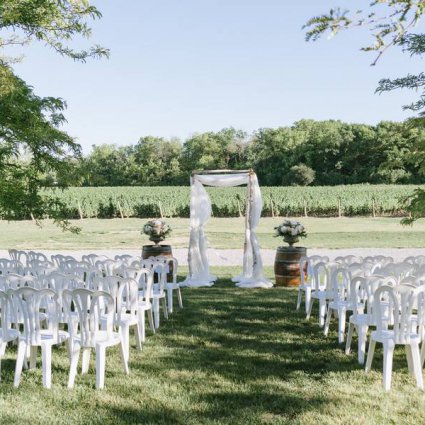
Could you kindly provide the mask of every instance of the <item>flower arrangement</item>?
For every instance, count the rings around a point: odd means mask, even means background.
[[[143,231],[141,233],[149,236],[149,240],[157,244],[160,242],[165,240],[167,236],[171,233],[172,229],[165,221],[157,219],[153,220],[149,220],[143,227]]]
[[[283,237],[284,241],[286,242],[291,246],[298,242],[300,237],[307,237],[307,233],[304,227],[300,222],[292,220],[286,220],[281,224],[273,229],[275,229],[275,237]]]

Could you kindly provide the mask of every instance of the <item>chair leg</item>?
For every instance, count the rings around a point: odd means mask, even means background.
[[[394,346],[391,341],[384,343],[384,355],[383,378],[383,383],[384,389],[385,391],[389,391],[391,387],[391,380],[392,370],[393,356]]]
[[[338,341],[341,345],[344,341],[345,334],[346,314],[346,308],[342,308],[338,310]]]
[[[310,319],[313,305],[314,300],[312,297],[309,304],[307,309],[307,305],[306,308],[306,320],[309,320]]]
[[[73,388],[75,379],[77,373],[77,369],[79,358],[80,350],[80,346],[77,342],[72,344],[72,349],[71,360],[69,377],[68,382],[68,388]]]
[[[319,323],[320,327],[323,327],[325,322],[326,309],[327,305],[326,300],[322,298],[320,298],[319,301]]]
[[[348,331],[347,336],[346,344],[345,349],[345,354],[348,355],[350,354],[351,350],[352,335],[353,335],[355,325],[353,323],[349,323]]]
[[[168,313],[167,302],[165,297],[163,297],[162,300],[163,312],[165,319],[168,319]]]
[[[147,311],[149,324],[151,329],[152,333],[154,333],[156,332],[154,323],[153,312],[152,307],[148,310]]]
[[[179,306],[181,308],[183,308],[183,304],[181,290],[179,286],[177,289],[177,294]]]
[[[419,345],[415,344],[415,345],[411,346],[411,351],[413,367],[414,374],[418,388],[422,390],[423,388],[423,377],[421,363],[420,358],[420,354]]]
[[[296,309],[298,311],[300,309],[302,296],[302,293],[301,286],[298,290],[297,300]]]
[[[25,342],[26,341],[19,341],[18,344],[18,351],[15,369],[14,383],[14,387],[17,388],[19,385],[24,361],[26,354],[27,346]]]
[[[311,314],[311,312],[310,305],[312,301],[311,294],[311,287],[307,287],[306,289],[305,287],[305,308],[306,314]]]
[[[41,348],[42,352],[42,358],[43,380],[43,386],[46,388],[50,389],[51,387],[51,375],[52,353],[52,345],[48,344],[44,344]]]
[[[5,352],[5,351],[7,344],[6,342],[2,342],[0,345],[0,382],[1,380],[1,360],[3,359]]]
[[[135,335],[136,341],[136,347],[138,351],[141,351],[142,347],[141,334],[141,325],[139,320],[136,325]]]
[[[0,357],[3,357],[5,354],[5,352],[7,344],[6,342],[2,342],[0,345]]]
[[[142,345],[145,341],[146,325],[145,315],[145,311],[141,311],[142,312],[139,312],[137,329],[138,341],[138,345],[140,351],[142,349]]]
[[[125,355],[125,351],[122,341],[120,345],[121,357],[124,372],[125,374],[129,374],[129,370],[128,363],[126,360]]]
[[[29,346],[30,356],[29,369],[33,369],[36,367],[37,351],[38,347],[36,346]]]
[[[365,355],[366,351],[366,342],[367,338],[368,326],[362,325],[363,326],[358,326],[357,331],[358,329],[358,363],[360,364],[364,364]]]
[[[329,303],[327,311],[325,323],[324,328],[324,335],[327,336],[329,331],[330,321],[332,313],[331,306],[330,308],[330,303]]]
[[[130,345],[129,341],[130,337],[129,332],[130,334],[130,330],[128,325],[122,325],[120,331],[121,331],[122,343],[124,348],[125,358],[127,362],[129,361],[129,357]]]
[[[171,315],[173,312],[173,289],[169,288],[171,289],[167,289],[167,294],[168,306],[167,304],[168,311]]]
[[[69,360],[71,363],[72,355],[72,349],[73,351],[72,342],[72,338],[68,338],[66,341],[67,352]]]
[[[83,348],[82,353],[82,365],[81,374],[85,374],[88,373],[90,361],[91,349],[89,348]]]
[[[99,389],[103,389],[104,387],[105,373],[106,350],[104,346],[102,345],[96,345],[96,388]],[[125,351],[123,351],[122,354],[125,360]],[[122,343],[121,345],[123,350],[124,350],[123,345]]]
[[[370,339],[369,346],[366,363],[365,372],[368,373],[371,369],[374,354],[376,343],[376,341],[372,339],[372,336]]]
[[[154,321],[155,329],[158,329],[160,324],[160,317],[159,306],[159,302],[158,298],[154,298],[153,301],[152,306],[154,318]]]

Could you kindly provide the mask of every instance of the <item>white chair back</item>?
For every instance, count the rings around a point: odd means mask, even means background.
[[[115,255],[114,260],[122,264],[126,265],[130,265],[133,260],[136,259],[131,255],[127,254],[124,254],[120,255]]]
[[[6,284],[8,288],[8,289],[12,289],[16,290],[19,288],[28,287],[36,289],[40,289],[40,283],[37,277],[30,275],[23,275],[25,276],[14,274],[9,274],[6,278]]]
[[[1,260],[0,258],[0,275],[6,275],[10,273],[14,273],[21,274],[24,268],[23,264],[19,262],[19,261],[6,259],[2,258]]]
[[[109,259],[105,259],[107,260],[97,260],[95,263],[95,267],[101,271],[104,277],[105,276],[113,276],[116,268],[120,266],[119,265],[115,260]]]
[[[383,285],[375,291],[374,304],[377,332],[382,334],[388,330],[390,325],[385,316],[385,309],[388,302],[389,308],[392,319],[392,329],[394,333],[394,340],[396,344],[409,344],[411,339],[412,334],[418,334],[423,331],[425,316],[425,286],[413,287],[409,285],[399,285],[394,287],[387,285]]]
[[[66,262],[67,261],[77,261],[73,256],[67,255],[56,254],[51,256],[51,260],[56,266],[61,268],[62,263]]]
[[[22,337],[29,345],[40,345],[42,338],[42,331],[46,329],[46,316],[47,318],[47,330],[55,336],[58,341],[59,331],[59,319],[61,311],[58,299],[58,295],[53,291],[49,289],[43,289],[39,290],[28,287],[22,287],[15,290],[10,290],[9,292],[14,304],[20,312],[20,316],[23,320],[23,330]]]
[[[106,338],[110,340],[113,336],[114,302],[112,296],[106,292],[98,291],[93,291],[86,289],[76,289],[72,291],[65,290],[63,294],[65,307],[68,312],[68,317],[71,317],[71,306],[73,304],[78,315],[79,321],[78,331],[70,322],[69,327],[70,335],[72,339],[76,337],[76,333],[79,332],[78,335],[81,339],[81,346],[89,348],[95,347],[98,333],[102,331],[106,333]]]
[[[93,266],[95,266],[95,263],[98,261],[102,261],[110,259],[107,256],[95,254],[88,254],[82,256],[82,261],[88,262],[89,263]]]
[[[346,256],[340,256],[336,257],[334,261],[338,263],[344,264],[348,266],[354,263],[362,263],[363,261],[362,257],[360,257],[353,255],[348,255]]]
[[[28,254],[28,261],[34,261],[34,260],[38,261],[47,262],[49,261],[46,255],[42,253],[33,251],[29,251]]]
[[[341,267],[336,269],[332,272],[331,277],[332,296],[335,301],[346,301],[350,299],[350,272],[345,268]]]
[[[28,256],[27,252],[23,251],[24,250],[9,249],[9,255],[11,259],[18,262],[23,264],[25,267],[28,261]]]
[[[115,276],[108,276],[104,278],[105,285],[108,287],[108,292],[112,297],[114,301],[114,308],[115,320],[119,322],[123,313],[128,313],[134,316],[137,316],[138,306],[138,284],[134,279]]]
[[[314,267],[314,279],[312,289],[319,291],[331,291],[331,283],[330,274],[331,272],[326,263],[322,262],[318,262]]]
[[[2,331],[2,337],[3,341],[7,341],[12,339],[11,332],[12,327],[11,326],[11,318],[13,313],[13,309],[12,302],[10,297],[6,291],[0,291],[0,314],[1,322],[0,327]]]

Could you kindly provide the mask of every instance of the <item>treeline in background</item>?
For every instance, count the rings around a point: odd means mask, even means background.
[[[231,128],[194,135],[183,142],[178,139],[168,139],[153,137],[142,137],[135,145],[119,147],[115,145],[93,146],[91,153],[84,157],[70,160],[73,169],[62,174],[49,174],[45,176],[45,186],[149,186],[188,185],[191,171],[203,169],[242,169],[253,168],[257,173],[261,186],[309,186],[344,185],[364,183],[375,184],[419,184],[425,182],[424,172],[425,130],[410,127],[407,123],[383,122],[376,125],[352,124],[339,121],[324,121],[302,120],[290,127],[270,128],[261,129],[249,136],[245,133]]]

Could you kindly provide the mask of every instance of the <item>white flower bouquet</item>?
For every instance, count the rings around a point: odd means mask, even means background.
[[[143,227],[143,231],[141,233],[149,236],[149,240],[157,244],[160,242],[165,240],[167,236],[171,233],[172,229],[165,221],[158,219],[154,219],[156,220],[151,220],[146,223]]]
[[[291,246],[298,242],[300,237],[307,237],[307,233],[304,227],[300,222],[293,220],[286,220],[281,224],[273,229],[275,229],[275,237],[283,237],[284,241],[288,243]]]

